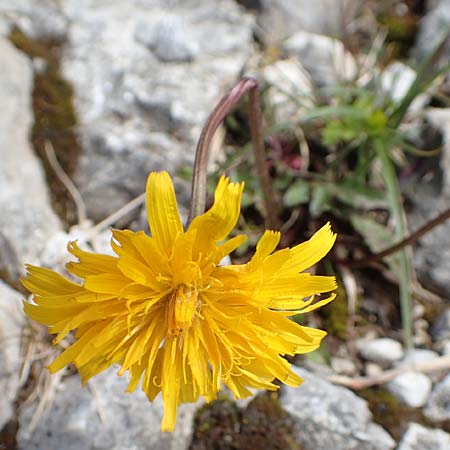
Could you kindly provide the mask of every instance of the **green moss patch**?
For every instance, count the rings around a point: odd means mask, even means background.
[[[235,402],[225,399],[218,400],[206,405],[198,411],[194,420],[194,432],[190,450],[241,450],[254,449],[277,450],[302,450],[295,438],[295,426],[293,421],[279,403],[276,394],[265,394],[258,396],[251,401],[245,409],[240,409]]]

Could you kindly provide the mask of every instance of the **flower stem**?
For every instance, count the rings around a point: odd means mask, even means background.
[[[220,100],[206,121],[197,145],[192,183],[191,200],[188,218],[188,224],[197,216],[205,212],[206,196],[207,168],[210,145],[215,132],[227,115],[245,94],[249,93],[249,121],[258,178],[263,194],[266,224],[270,228],[279,229],[279,220],[276,212],[277,210],[272,191],[272,186],[265,159],[265,151],[262,130],[261,107],[257,81],[251,78],[243,78],[226,94]]]

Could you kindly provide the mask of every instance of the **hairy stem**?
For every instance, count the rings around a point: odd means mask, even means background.
[[[250,78],[243,78],[230,91],[222,97],[208,118],[202,131],[197,145],[192,183],[191,200],[187,224],[191,223],[192,219],[205,211],[206,198],[207,168],[210,146],[214,134],[227,115],[245,94],[249,93],[249,121],[257,172],[264,198],[264,204],[267,226],[274,229],[279,228],[279,221],[276,212],[277,208],[273,197],[271,182],[265,162],[265,151],[262,131],[261,108],[257,81]]]

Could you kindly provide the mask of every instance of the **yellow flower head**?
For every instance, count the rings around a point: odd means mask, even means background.
[[[23,281],[24,286],[34,294],[34,303],[25,303],[24,310],[29,317],[49,327],[50,332],[56,334],[54,344],[59,343],[71,330],[76,330],[75,341],[48,367],[53,373],[72,363],[76,365],[84,382],[114,364],[120,364],[119,376],[128,370],[130,379],[128,391],[134,391],[140,382],[143,390],[151,401],[161,392],[164,404],[162,431],[171,431],[175,428],[177,405],[195,401],[201,396],[210,401],[216,398],[222,385],[226,385],[237,399],[251,395],[249,388],[276,390],[275,379],[292,386],[298,386],[302,380],[293,372],[284,356],[310,352],[317,348],[326,332],[302,326],[288,319],[291,315],[310,311],[332,300],[334,295],[312,304],[314,295],[335,290],[335,277],[313,276],[302,272],[324,257],[336,239],[328,223],[308,241],[292,248],[275,251],[280,239],[280,232],[266,231],[259,241],[254,255],[248,263],[243,265],[220,266],[220,261],[245,241],[246,237],[242,235],[223,241],[238,221],[243,183],[232,183],[225,177],[221,178],[216,189],[214,203],[210,210],[194,219],[185,232],[182,225],[170,176],[165,172],[150,174],[147,184],[147,212],[152,238],[143,232],[113,231],[112,247],[117,257],[82,251],[74,241],[67,248],[79,261],[67,264],[67,270],[84,281],[80,286],[49,269],[28,265],[28,276]]]

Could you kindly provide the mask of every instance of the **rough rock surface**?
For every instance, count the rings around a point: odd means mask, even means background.
[[[263,41],[267,44],[274,43],[288,37],[296,31],[301,30],[333,36],[338,36],[345,34],[345,30],[348,24],[354,19],[360,8],[362,0],[317,0],[313,2],[309,0],[260,0],[260,5],[258,17],[258,27],[257,31]]]
[[[6,40],[0,39],[0,50],[1,58],[8,70],[0,70],[0,103],[2,107],[2,119],[0,123],[0,233],[4,242],[2,254],[8,252],[11,263],[36,262],[45,244],[46,240],[60,229],[60,222],[51,208],[42,167],[31,149],[28,137],[32,121],[31,107],[32,69],[29,60]],[[19,270],[10,266],[6,272],[15,273]]]
[[[429,288],[436,290],[445,297],[450,299],[450,285],[448,282],[448,267],[450,267],[450,223],[447,221],[442,224],[420,238],[414,249],[414,264],[421,282]],[[408,196],[413,201],[413,206],[407,220],[409,221],[411,230],[415,230],[434,218],[441,212],[445,211],[448,207],[449,203],[449,196],[443,195],[442,188],[439,184],[440,174],[436,172],[432,179],[411,184]]]
[[[21,364],[20,349],[22,327],[24,322],[24,318],[21,308],[21,303],[22,295],[7,286],[7,285],[0,281],[0,394],[0,430],[13,416],[14,408],[14,404],[19,386],[19,376]]]
[[[446,340],[450,339],[450,307],[447,307],[438,317],[431,327],[431,334],[434,340],[437,341],[442,340]]]
[[[450,447],[450,435],[442,430],[426,428],[419,424],[415,423],[411,423],[401,441],[397,450],[448,450]]]
[[[143,392],[138,389],[132,394],[124,392],[128,383],[125,377],[117,377],[117,368],[112,368],[89,381],[87,388],[83,389],[77,375],[67,378],[56,393],[51,411],[46,420],[40,420],[35,431],[28,429],[34,410],[31,406],[20,415],[20,427],[18,437],[18,450],[124,450],[187,450],[192,430],[192,420],[194,411],[199,405],[187,404],[179,408],[177,426],[174,433],[161,433],[162,402],[159,396],[154,403],[150,403]]]
[[[236,81],[247,59],[252,52],[252,18],[233,0],[144,1],[138,0],[123,2],[99,2],[95,0],[64,0],[63,10],[70,23],[63,60],[63,72],[74,87],[84,153],[81,157],[75,179],[85,201],[90,217],[97,220],[109,214],[143,191],[148,171],[165,169],[174,174],[177,169],[193,162],[195,144],[207,116],[222,93]]]
[[[298,422],[298,441],[304,450],[361,450],[386,450],[394,448],[395,443],[389,434],[380,426],[372,422],[371,415],[366,402],[346,388],[335,386],[302,368],[293,368],[305,380],[299,389],[285,386],[281,392],[280,401],[282,405]]]
[[[442,381],[435,385],[427,405],[424,411],[426,417],[433,421],[437,421],[450,420],[450,373]]]

